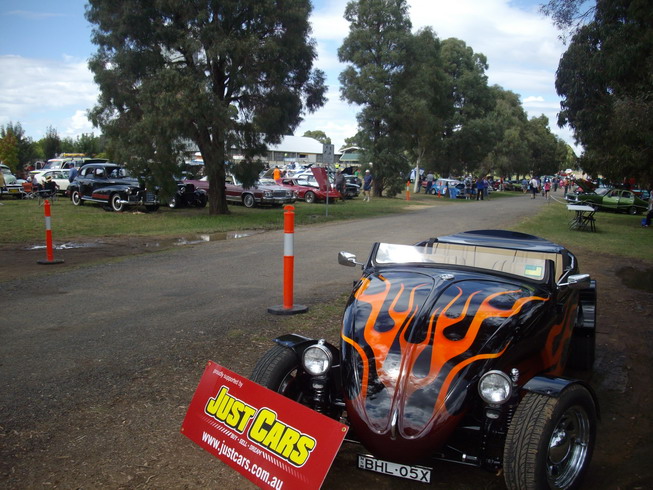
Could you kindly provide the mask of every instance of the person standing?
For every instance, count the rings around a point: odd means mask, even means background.
[[[371,191],[373,183],[373,177],[370,170],[368,168],[365,172],[365,175],[363,179],[363,185],[364,201],[369,202],[371,197]]]
[[[649,227],[653,218],[653,189],[649,189],[649,203],[646,217],[642,219],[642,227]]]
[[[429,170],[426,176],[426,185],[425,192],[426,194],[430,194],[431,189],[433,185],[433,183],[435,179],[434,174]]]
[[[484,180],[482,177],[478,177],[476,183],[476,200],[484,200]]]
[[[346,190],[346,183],[345,178],[343,173],[340,169],[336,175],[335,182],[335,186],[338,191],[340,194],[342,201],[345,202]]]
[[[2,196],[2,194],[6,192],[6,188],[5,190],[6,184],[4,176],[4,175],[1,170],[0,173],[0,196]]]
[[[534,175],[531,179],[529,184],[532,195],[531,199],[535,199],[538,191],[538,182]]]
[[[78,173],[79,168],[77,166],[73,166],[70,170],[68,179],[71,184],[75,179],[75,178]]]
[[[550,182],[547,178],[544,183],[543,190],[544,188],[544,196],[548,201],[550,198],[551,183]]]
[[[273,178],[276,182],[277,181],[280,179],[281,179],[281,172],[278,166],[275,166],[274,170],[273,171]]]

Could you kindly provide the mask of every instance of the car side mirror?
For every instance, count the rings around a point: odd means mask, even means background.
[[[338,255],[338,260],[339,264],[350,267],[354,267],[357,265],[364,265],[356,261],[356,255],[345,251],[341,251]]]
[[[575,274],[577,275],[572,275],[568,277],[568,282],[566,283],[560,284],[560,286],[568,286],[573,289],[585,289],[591,286],[591,279],[589,274]]]

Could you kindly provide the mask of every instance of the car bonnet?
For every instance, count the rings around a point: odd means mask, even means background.
[[[514,282],[504,281],[489,274],[461,273],[451,274],[451,270],[399,268],[374,272],[361,280],[347,305],[343,319],[341,348],[342,354],[342,379],[348,416],[356,433],[370,450],[379,456],[401,461],[412,461],[426,449],[440,447],[465,413],[469,391],[489,364],[503,355],[513,338],[515,324],[533,315],[549,299],[541,291]]]

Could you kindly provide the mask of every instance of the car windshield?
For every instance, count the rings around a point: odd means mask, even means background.
[[[562,273],[561,260],[560,254],[550,253],[534,252],[478,246],[441,243],[435,243],[431,246],[416,246],[380,243],[375,254],[372,258],[372,262],[378,265],[403,264],[430,265],[440,264],[464,266],[501,272],[526,278],[537,281],[545,280],[546,270],[546,261],[551,260],[557,265],[558,273]]]

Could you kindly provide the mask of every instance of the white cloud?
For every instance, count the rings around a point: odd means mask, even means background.
[[[69,136],[74,139],[78,136],[82,134],[88,134],[93,133],[94,129],[92,124],[89,120],[87,116],[87,111],[81,110],[77,110],[69,119],[69,123],[67,127],[64,131],[64,136]]]
[[[5,124],[10,121],[22,123],[26,133],[38,139],[50,125],[60,131],[62,119],[69,118],[77,112],[83,112],[93,106],[97,100],[98,90],[85,61],[79,61],[68,58],[61,62],[50,60],[31,59],[12,55],[0,56],[0,71],[3,75],[0,79],[0,124]]]

